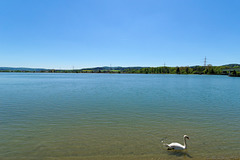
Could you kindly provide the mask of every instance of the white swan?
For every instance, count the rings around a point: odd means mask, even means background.
[[[186,135],[183,136],[184,145],[182,145],[178,143],[174,142],[170,144],[166,144],[166,145],[168,148],[168,150],[183,150],[187,149],[187,146],[186,139],[188,139],[190,138]]]

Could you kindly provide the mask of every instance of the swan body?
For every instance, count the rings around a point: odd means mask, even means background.
[[[168,150],[182,150],[186,149],[186,146],[182,145],[178,143],[174,142],[175,143],[168,144]]]
[[[168,148],[168,150],[183,150],[187,149],[187,146],[186,139],[188,139],[190,138],[186,135],[183,136],[184,144],[185,145],[183,145],[179,143],[174,142],[166,145]]]

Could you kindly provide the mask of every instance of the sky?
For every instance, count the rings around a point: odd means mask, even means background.
[[[240,63],[240,0],[0,0],[0,67],[23,67],[61,69],[72,69],[103,66],[149,66],[154,67],[166,65],[167,66],[183,66],[204,65],[204,58],[207,57],[207,64],[218,65],[222,65],[232,63]]]

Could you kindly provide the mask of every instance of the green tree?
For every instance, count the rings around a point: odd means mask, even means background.
[[[179,67],[176,67],[176,73],[179,74],[180,74],[180,70]]]

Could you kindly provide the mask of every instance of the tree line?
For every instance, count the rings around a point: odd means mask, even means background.
[[[217,75],[228,74],[227,72],[223,72],[224,69],[230,69],[230,67],[228,66],[215,66],[210,65],[206,66],[196,66],[188,67],[190,66],[178,67],[156,67],[142,68],[137,70],[135,69],[131,69],[123,70],[123,73],[134,73],[151,74],[200,74]],[[240,66],[237,66],[236,69],[238,68],[239,70]],[[240,74],[240,73],[236,71],[236,74]]]
[[[222,66],[215,66],[209,65],[207,66],[184,66],[178,67],[180,66],[174,67],[169,67],[165,66],[159,67],[106,67],[88,68],[84,69],[66,70],[58,70],[52,69],[36,71],[12,70],[6,70],[1,72],[27,72],[56,73],[123,73],[128,74],[126,73],[137,74],[200,74],[213,75],[217,75],[230,74],[227,72],[223,70],[230,69],[236,69],[236,71],[232,71],[231,74],[233,76],[240,76],[240,65],[236,65],[232,66],[228,65]]]

